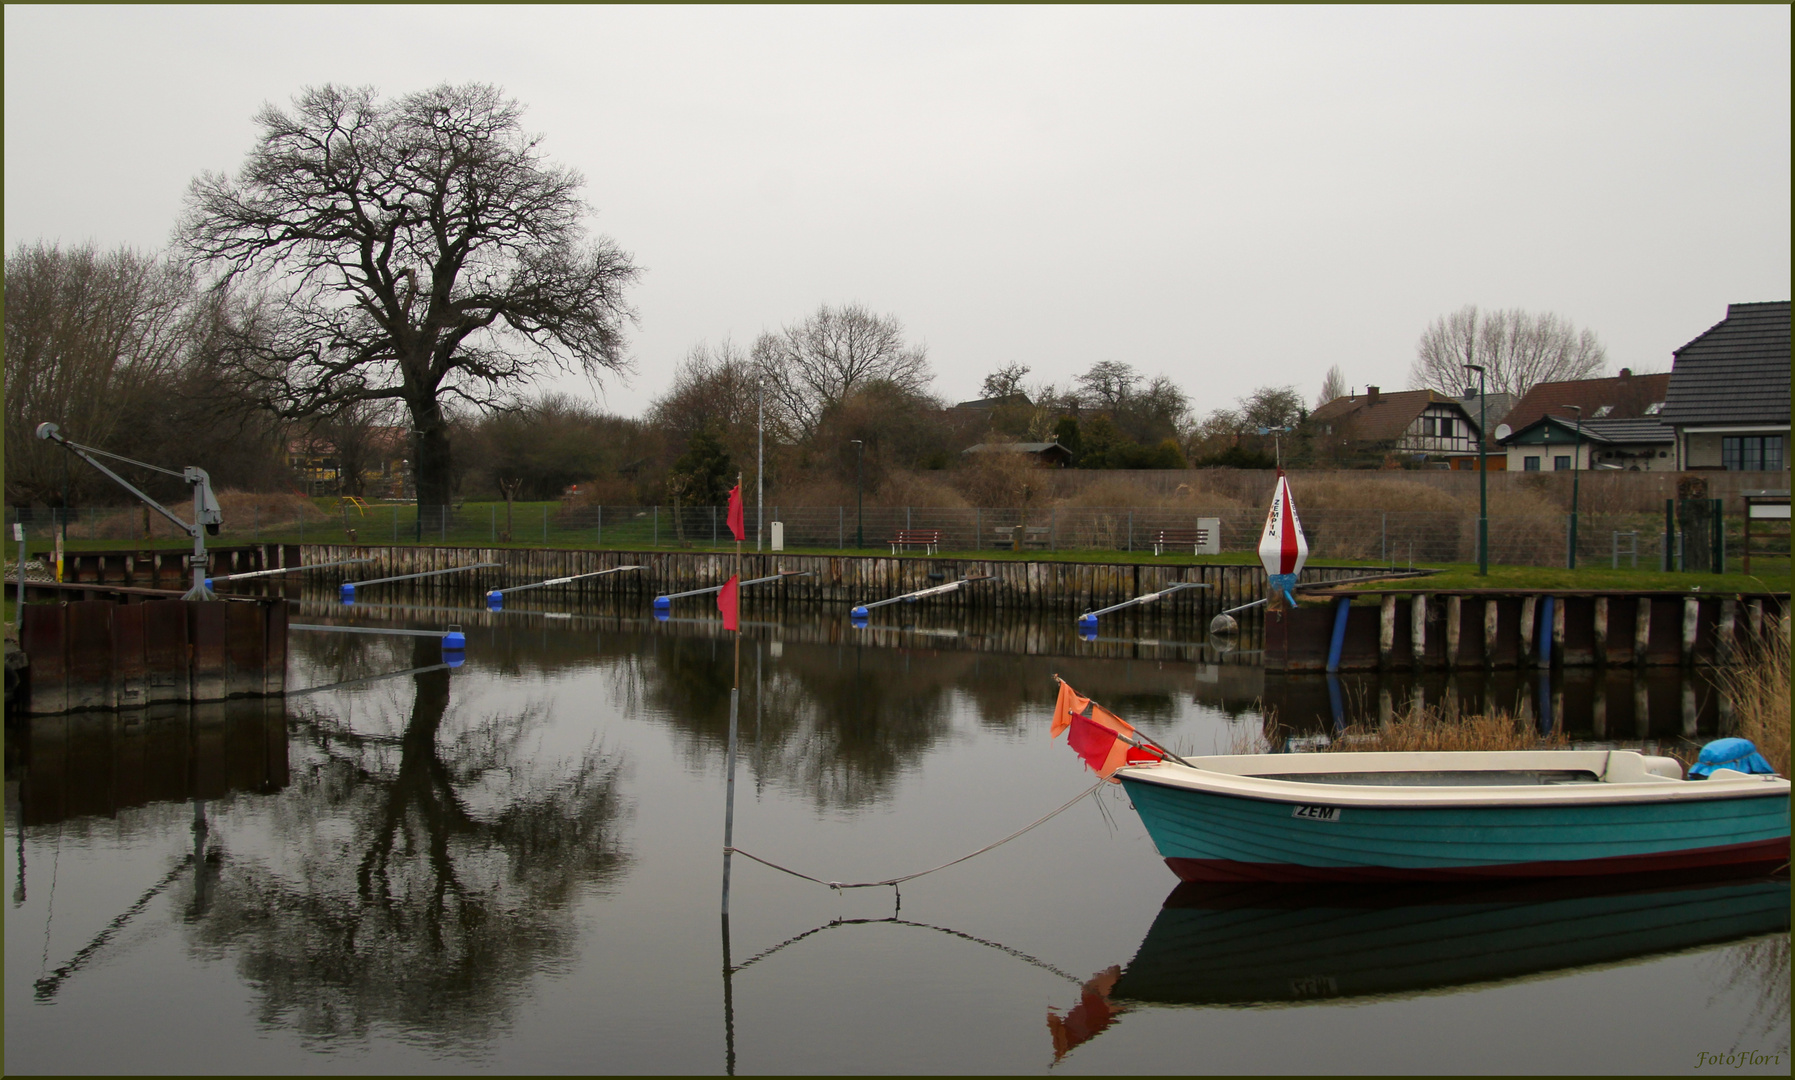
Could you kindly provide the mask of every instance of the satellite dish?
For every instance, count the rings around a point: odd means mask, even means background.
[[[1496,440],[1502,440],[1508,438],[1512,433],[1512,429],[1508,424],[1504,423],[1497,426],[1494,432]]]

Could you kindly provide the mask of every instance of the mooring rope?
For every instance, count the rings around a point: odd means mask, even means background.
[[[1032,955],[1001,943],[947,927],[894,917],[838,919],[791,937],[729,968],[731,974],[737,973],[791,945],[821,932],[841,926],[887,924],[928,929],[1006,953],[1076,984],[1082,984],[1086,981]]]
[[[725,847],[724,852],[738,854],[781,872],[837,890],[889,886],[895,887],[905,882],[961,863],[991,850],[1020,836],[1060,814],[1102,787],[1108,781],[1101,779],[1059,807],[1005,837],[968,854],[926,870],[883,880],[851,883],[821,879],[773,862],[736,847]]]

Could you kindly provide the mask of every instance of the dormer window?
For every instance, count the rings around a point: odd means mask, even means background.
[[[1658,415],[1663,408],[1664,402],[1654,402],[1645,409],[1643,415]]]
[[[1591,418],[1601,418],[1607,416],[1612,412],[1613,405],[1602,405],[1596,409]]]

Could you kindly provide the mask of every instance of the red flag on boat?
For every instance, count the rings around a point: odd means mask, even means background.
[[[1137,741],[1134,727],[1106,709],[1079,694],[1062,680],[1049,737],[1057,737],[1061,731],[1068,731],[1068,744],[1102,777],[1108,780],[1117,769],[1131,763],[1164,760],[1161,754]]]
[[[718,594],[717,605],[722,614],[724,629],[728,631],[737,631],[739,627],[739,575],[734,575],[724,584]]]
[[[737,541],[745,541],[744,509],[740,486],[740,482],[729,491],[726,523],[731,533]]]
[[[1099,776],[1107,779],[1118,769],[1127,764],[1128,752],[1133,743],[1126,737],[1133,734],[1133,727],[1092,702],[1085,714],[1074,714],[1068,731],[1068,743]]]

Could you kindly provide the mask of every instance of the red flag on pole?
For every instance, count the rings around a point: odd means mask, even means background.
[[[724,630],[735,631],[739,629],[739,576],[732,576],[718,593],[717,605],[723,617]]]
[[[744,509],[740,486],[739,483],[729,491],[726,520],[727,526],[737,541],[745,541]]]

